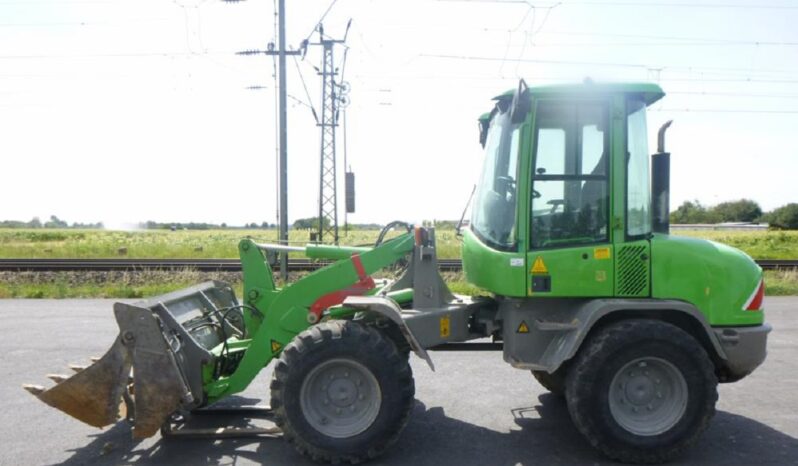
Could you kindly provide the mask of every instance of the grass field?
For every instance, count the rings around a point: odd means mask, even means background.
[[[141,258],[238,258],[237,246],[240,239],[250,237],[260,242],[276,242],[277,230],[239,230],[177,231],[158,230],[132,231],[79,230],[48,230],[0,229],[0,258],[109,258],[118,257]],[[453,230],[440,230],[435,232],[438,240],[438,254],[440,258],[459,258],[459,246]],[[380,232],[375,230],[361,230],[341,234],[341,245],[372,245]],[[289,242],[300,245],[308,242],[309,232],[292,230],[289,234]],[[399,232],[391,232],[388,237],[395,236]]]
[[[276,242],[277,233],[273,230],[231,230],[181,231],[151,230],[130,232],[97,230],[46,230],[0,229],[0,258],[107,258],[116,257],[145,258],[236,258],[238,240],[248,236],[260,242]],[[689,230],[680,230],[674,234],[710,239],[738,248],[758,259],[789,259],[798,258],[798,231],[774,231],[752,232]],[[444,259],[460,258],[460,245],[453,230],[436,230],[438,257]],[[378,234],[376,230],[359,230],[341,236],[341,245],[364,245],[373,244]],[[290,243],[305,244],[310,234],[306,231],[291,231],[289,238]]]
[[[0,229],[0,258],[105,258],[118,257],[143,258],[237,258],[237,242],[247,235],[261,242],[274,242],[276,238],[275,230],[147,231],[126,232],[97,230],[32,230]],[[135,298],[157,295],[208,279],[221,279],[240,286],[240,274],[203,274],[190,270],[178,272],[60,273],[0,273],[0,298],[24,297],[35,298],[82,298],[86,297]],[[798,259],[798,232],[749,232],[689,230],[676,232],[680,235],[704,238],[728,244],[742,250],[757,259]],[[798,295],[798,271],[768,271],[766,275],[767,291],[768,295]],[[439,259],[460,258],[460,245],[453,230],[436,230]],[[342,237],[342,244],[353,245],[374,244],[378,231],[360,230]],[[479,291],[464,281],[460,273],[446,276],[455,292],[470,294]],[[309,236],[308,231],[292,231],[290,237],[292,243],[303,244]]]

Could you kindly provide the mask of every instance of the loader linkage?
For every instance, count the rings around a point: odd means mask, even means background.
[[[171,429],[175,419],[182,419],[180,413],[205,412],[199,409],[245,389],[263,367],[267,366],[296,335],[322,319],[329,308],[338,306],[348,297],[375,293],[381,289],[369,275],[404,258],[414,250],[414,235],[407,233],[372,248],[310,245],[305,248],[258,244],[248,239],[242,240],[239,245],[244,281],[244,304],[239,304],[230,286],[220,282],[209,282],[135,304],[115,303],[114,312],[120,331],[113,345],[103,357],[71,377],[56,375],[49,376],[57,384],[49,389],[36,385],[24,385],[25,389],[46,403],[92,426],[101,427],[114,423],[122,416],[133,423],[133,438],[151,437],[163,426],[166,435],[185,435],[182,429]],[[337,260],[331,264],[281,288],[275,287],[267,252],[286,249],[302,251],[312,258]],[[259,433],[273,435],[278,431],[268,430]]]

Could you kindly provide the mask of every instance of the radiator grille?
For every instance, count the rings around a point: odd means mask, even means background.
[[[620,296],[638,296],[647,295],[648,283],[648,261],[643,259],[643,255],[646,254],[646,245],[633,245],[631,246],[622,246],[617,256],[617,294]]]

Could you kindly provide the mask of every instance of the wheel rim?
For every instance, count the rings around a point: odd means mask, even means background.
[[[324,435],[335,438],[348,438],[363,432],[370,427],[377,417],[381,406],[382,396],[378,382],[370,370],[358,362],[347,359],[333,359],[325,362],[316,367],[305,377],[300,390],[300,404],[304,417],[311,426]]]
[[[681,372],[670,362],[659,358],[646,357],[633,360],[622,367],[614,376],[609,391],[609,402],[611,414],[616,422],[624,429],[636,435],[645,436],[654,436],[667,431],[677,424],[686,411],[688,396],[687,384]]]

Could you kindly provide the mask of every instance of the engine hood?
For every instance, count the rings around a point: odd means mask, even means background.
[[[764,321],[763,311],[743,311],[748,300],[757,289],[762,278],[762,270],[750,256],[735,248],[719,243],[707,240],[668,235],[656,235],[651,239],[652,255],[652,297],[666,299],[678,299],[690,302],[704,313],[711,325],[758,325]]]

